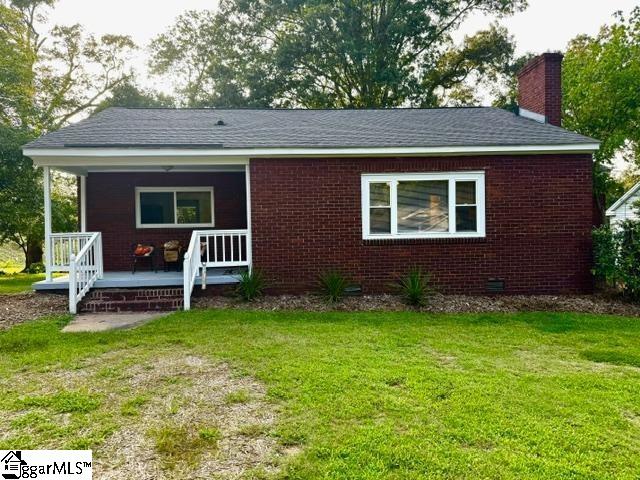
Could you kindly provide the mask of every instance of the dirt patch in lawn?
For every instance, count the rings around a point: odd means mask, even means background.
[[[68,296],[61,294],[55,294],[35,293],[31,292],[27,293],[0,295],[0,330],[5,329],[17,324],[30,320],[46,316],[63,314],[68,312]]]
[[[115,432],[96,452],[95,474],[97,479],[111,479],[134,478],[139,480],[197,478],[237,478],[254,471],[272,473],[277,470],[279,459],[287,455],[270,433],[277,418],[274,406],[266,402],[264,387],[251,378],[235,376],[226,364],[215,365],[199,357],[187,355],[155,358],[131,369],[128,374],[128,383],[132,390],[140,393],[124,406],[138,412],[127,425]],[[162,394],[150,395],[144,393],[159,388]]]
[[[225,363],[216,363],[175,346],[170,350],[149,351],[137,348],[115,350],[82,360],[73,368],[21,373],[12,378],[0,379],[0,388],[9,393],[0,412],[0,444],[27,444],[32,447],[59,449],[89,448],[93,450],[94,476],[97,480],[134,479],[140,480],[220,478],[233,479],[252,475],[262,477],[279,471],[285,461],[296,453],[278,441],[276,433],[277,405],[267,400],[265,387],[251,376],[240,375]]]
[[[548,311],[622,315],[627,316],[640,316],[640,305],[625,302],[608,296],[592,295],[571,295],[555,296],[545,295],[531,296],[519,295],[485,296],[449,295],[435,294],[429,299],[429,304],[418,310],[423,312],[440,313],[468,313]],[[269,311],[286,310],[321,311],[401,311],[409,309],[397,295],[368,295],[349,297],[336,304],[329,304],[318,296],[312,295],[293,296],[288,294],[281,296],[266,296],[249,303],[241,302],[231,297],[213,296],[199,296],[194,299],[194,305],[198,308],[227,308],[250,309]]]

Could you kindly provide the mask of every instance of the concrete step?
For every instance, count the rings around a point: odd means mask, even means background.
[[[142,289],[98,289],[90,291],[88,295],[83,299],[79,306],[79,311],[96,313],[101,312],[129,312],[152,311],[171,311],[183,309],[183,288],[144,288]]]

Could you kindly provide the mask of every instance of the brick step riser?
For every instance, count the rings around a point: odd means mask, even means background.
[[[174,311],[183,309],[183,299],[165,299],[163,300],[153,300],[147,301],[143,300],[131,301],[94,301],[82,302],[80,305],[80,311],[86,313],[115,312],[157,311]]]
[[[87,301],[128,301],[147,300],[145,301],[157,300],[174,299],[183,298],[183,289],[132,289],[130,290],[96,290],[90,291],[86,298]]]

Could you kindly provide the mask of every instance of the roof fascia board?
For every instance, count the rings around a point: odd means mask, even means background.
[[[592,153],[599,148],[599,143],[583,144],[502,146],[436,147],[391,147],[369,148],[276,148],[242,149],[162,149],[144,148],[138,149],[98,148],[26,148],[22,153],[32,158],[38,165],[86,165],[95,164],[97,158],[109,158],[109,165],[146,164],[159,164],[168,165],[174,163],[179,158],[188,158],[191,164],[233,163],[238,164],[246,164],[249,158],[328,157],[370,156],[375,157],[404,156],[461,155],[472,154],[524,154],[547,153]],[[68,163],[73,159],[73,163]]]

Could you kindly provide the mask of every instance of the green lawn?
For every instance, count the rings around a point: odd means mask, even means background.
[[[33,282],[44,280],[46,274],[33,274],[13,273],[15,274],[4,275],[0,276],[0,294],[11,294],[31,291]]]
[[[48,319],[15,327],[0,334],[0,448],[93,448],[98,458],[105,442],[135,418],[153,398],[186,387],[179,375],[140,393],[131,389],[125,381],[139,364],[151,370],[161,357],[183,352],[214,363],[225,362],[239,378],[249,375],[265,385],[267,399],[279,412],[278,421],[268,434],[282,445],[298,447],[276,475],[283,478],[366,478],[637,479],[640,474],[640,322],[636,319],[579,314],[432,315],[412,313],[273,313],[230,311],[194,311],[177,313],[134,330],[95,334],[63,334],[58,331],[65,318]],[[190,433],[168,428],[149,431],[159,453],[174,450],[176,436]],[[215,425],[198,426],[200,433],[192,438],[193,449],[214,448],[220,434]],[[246,400],[244,393],[227,398],[229,406]],[[177,414],[182,403],[169,406]]]

